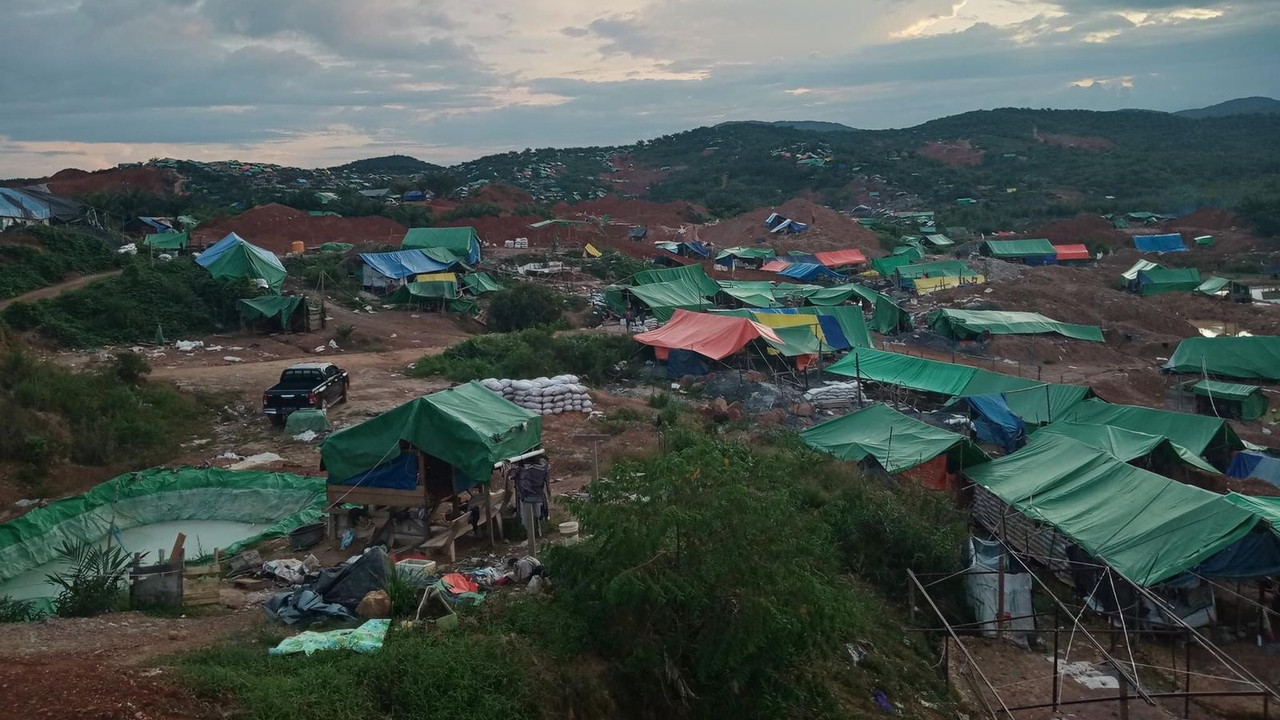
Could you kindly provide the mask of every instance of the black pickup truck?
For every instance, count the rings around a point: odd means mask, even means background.
[[[346,401],[349,382],[348,373],[332,363],[304,363],[291,366],[283,371],[279,383],[263,392],[263,411],[274,423],[282,424],[289,414],[299,409],[310,408],[324,409],[333,404]]]

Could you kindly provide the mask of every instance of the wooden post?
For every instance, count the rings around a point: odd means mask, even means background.
[[[1185,661],[1185,682],[1184,691],[1186,694],[1184,697],[1184,718],[1190,718],[1191,667],[1192,659],[1192,641],[1190,628],[1186,633]]]
[[[1127,677],[1122,673],[1118,673],[1119,689],[1119,720],[1129,720],[1128,687]]]
[[[1059,609],[1055,606],[1054,613],[1053,629],[1054,639],[1052,702],[1053,711],[1057,711],[1060,698],[1060,675],[1059,664],[1060,624]]]
[[[536,526],[536,513],[532,504],[528,503],[522,503],[526,510],[528,522],[527,527],[527,531],[529,542],[530,555],[536,559],[537,555]]]
[[[483,493],[485,516],[485,522],[488,527],[489,545],[492,550],[495,545],[495,535],[493,513],[492,484],[492,476],[490,482],[485,485],[483,489]]]

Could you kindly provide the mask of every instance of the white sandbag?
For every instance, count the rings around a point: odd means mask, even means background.
[[[527,381],[521,380],[516,380],[512,382],[512,386],[518,391],[527,391],[533,388],[533,384]]]
[[[553,410],[554,415],[555,414],[561,414],[565,411],[563,407],[558,407]]]

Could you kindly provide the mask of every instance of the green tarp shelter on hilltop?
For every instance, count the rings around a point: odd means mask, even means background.
[[[725,259],[764,260],[776,257],[776,252],[773,248],[757,247],[732,247],[719,252],[715,257],[716,262]]]
[[[645,270],[635,274],[631,279],[631,286],[638,286],[661,283],[679,283],[685,285],[704,298],[713,297],[721,288],[716,282],[707,276],[701,265],[689,265],[677,267]]]
[[[1160,435],[1204,458],[1217,468],[1226,469],[1232,451],[1245,449],[1245,445],[1227,422],[1219,418],[1136,406],[1110,404],[1094,397],[1081,402],[1067,410],[1059,420],[1081,423],[1112,426],[1155,435]]]
[[[913,327],[911,316],[891,299],[884,295],[879,295],[875,301],[873,315],[869,326],[871,330],[882,334],[891,335],[910,331]]]
[[[958,260],[943,260],[934,262],[906,265],[900,266],[894,269],[894,277],[896,284],[905,287],[913,280],[921,278],[950,277],[960,278],[965,282],[976,282],[980,274],[972,270],[965,262]]]
[[[956,340],[969,340],[981,338],[985,334],[1034,334],[1055,333],[1068,338],[1097,342],[1104,342],[1102,330],[1096,326],[1064,323],[1052,320],[1036,313],[1024,312],[948,309],[936,309],[928,314],[927,321],[931,330],[945,337]]]
[[[401,286],[393,293],[382,300],[387,304],[407,304],[432,300],[455,300],[459,298],[458,286],[456,282],[440,281],[429,281],[427,282],[410,282]]]
[[[650,309],[653,314],[658,320],[665,321],[670,319],[676,309],[682,309],[696,312],[712,307],[713,303],[688,282],[680,281],[661,282],[629,287],[625,290]]]
[[[1237,416],[1243,420],[1255,420],[1264,416],[1268,408],[1268,400],[1260,387],[1252,385],[1229,383],[1211,380],[1203,380],[1191,386],[1193,393],[1209,400],[1211,410],[1218,410],[1219,414],[1227,414]]]
[[[843,285],[815,290],[805,295],[805,300],[812,305],[827,306],[841,305],[855,297],[864,300],[873,305],[880,294],[860,285],[851,283]]]
[[[479,295],[490,292],[496,292],[503,289],[502,285],[497,282],[489,273],[481,272],[463,275],[463,283],[470,292],[475,295]]]
[[[904,256],[909,258],[913,261],[922,259],[925,255],[924,250],[917,244],[906,244],[894,248],[891,252],[891,256]]]
[[[1198,268],[1153,268],[1146,270],[1139,271],[1137,276],[1138,294],[1145,296],[1184,291],[1194,291],[1202,282]]]
[[[935,234],[925,234],[925,241],[936,247],[947,247],[955,245],[955,242],[943,234]]]
[[[952,432],[931,426],[906,416],[883,404],[876,404],[841,417],[804,430],[799,434],[805,443],[816,450],[832,455],[839,459],[860,462],[872,457],[887,473],[897,473],[923,464],[942,454],[952,454],[958,467],[968,467],[986,462],[990,459],[967,438]]]
[[[296,296],[267,296],[251,299],[241,299],[237,301],[237,309],[241,318],[248,323],[261,319],[273,320],[286,330],[290,329],[290,320],[293,316],[304,304],[304,298]]]
[[[720,290],[719,292],[743,304],[744,307],[772,307],[776,306],[774,283],[767,281],[719,281]]]
[[[991,372],[977,368],[905,355],[869,348],[860,348],[851,351],[848,355],[826,369],[831,373],[898,386],[922,392],[929,392],[951,397],[965,397],[996,394],[1041,386],[1040,382]]]
[[[744,308],[729,310],[714,310],[713,314],[747,318],[774,330],[792,327],[801,324],[821,342],[824,351],[844,349],[851,347],[874,347],[860,309],[852,306],[834,306],[768,309],[764,308]],[[816,325],[807,320],[800,320],[797,316],[827,318],[835,323],[836,328],[832,329],[829,323],[819,320]]]
[[[917,257],[911,254],[903,253],[877,258],[873,258],[870,262],[871,267],[883,277],[891,277],[897,268],[909,265],[923,255],[921,252]],[[919,251],[914,248],[909,248],[913,250]]]
[[[401,242],[402,249],[422,249],[439,248],[447,251],[456,259],[472,264],[479,262],[481,258],[480,242],[476,230],[472,227],[452,227],[448,228],[410,228]]]
[[[831,352],[832,348],[826,345],[806,326],[771,328],[778,339],[777,341],[762,336],[762,340],[770,347],[784,357],[795,357],[815,355],[825,352]]]
[[[1117,427],[1069,422],[1055,422],[1037,430],[1036,435],[1068,437],[1094,448],[1105,451],[1127,463],[1150,456],[1152,461],[1163,467],[1173,463],[1181,463],[1211,474],[1221,474],[1218,470],[1189,450],[1178,445],[1166,437]],[[1159,466],[1145,468],[1163,475]]]
[[[321,459],[332,484],[352,484],[362,474],[397,458],[401,440],[426,454],[445,462],[464,474],[467,482],[461,483],[455,477],[455,490],[460,491],[474,485],[488,482],[495,463],[530,452],[541,444],[542,417],[519,407],[474,381],[453,388],[415,399],[358,425],[334,433],[321,445]]]
[[[1280,380],[1280,336],[1231,337],[1227,336],[1212,337],[1194,337],[1183,339],[1163,368],[1166,372],[1207,374],[1226,378]]]
[[[1226,494],[1225,499],[1240,508],[1245,509],[1258,515],[1270,524],[1273,532],[1280,532],[1280,497],[1246,496],[1233,492]]]
[[[1056,261],[1057,251],[1048,239],[1027,239],[1025,240],[986,240],[980,248],[980,253],[997,259],[1009,260],[1022,259],[1046,259]]]
[[[1011,412],[1032,427],[1053,422],[1063,417],[1065,412],[1084,400],[1094,396],[1090,387],[1074,385],[1050,383],[1024,391],[1004,393],[1004,399]]]
[[[1051,525],[1092,556],[1106,563],[1135,585],[1147,588],[1196,567],[1250,533],[1260,520],[1257,514],[1236,506],[1222,496],[1126,464],[1109,453],[1064,436],[1049,436],[1036,432],[1026,446],[1012,454],[966,470],[966,476],[1030,519]]]
[[[1148,260],[1139,260],[1121,275],[1121,285],[1132,289],[1136,288],[1139,273],[1143,271],[1162,268],[1159,264]]]
[[[278,295],[288,273],[276,255],[262,248],[255,246],[232,233],[196,256],[195,261],[207,270],[215,279],[222,280],[245,278],[264,281],[269,289]]]
[[[169,233],[149,234],[145,236],[143,243],[146,246],[155,250],[185,250],[189,245],[189,232],[180,232],[176,233]]]
[[[1211,297],[1222,297],[1243,302],[1252,302],[1249,286],[1218,276],[1211,276],[1200,284],[1194,292]]]

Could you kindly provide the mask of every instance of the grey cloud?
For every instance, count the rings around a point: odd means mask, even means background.
[[[560,30],[561,34],[574,38],[583,37],[589,34],[590,32],[587,28],[581,27],[565,27]]]

